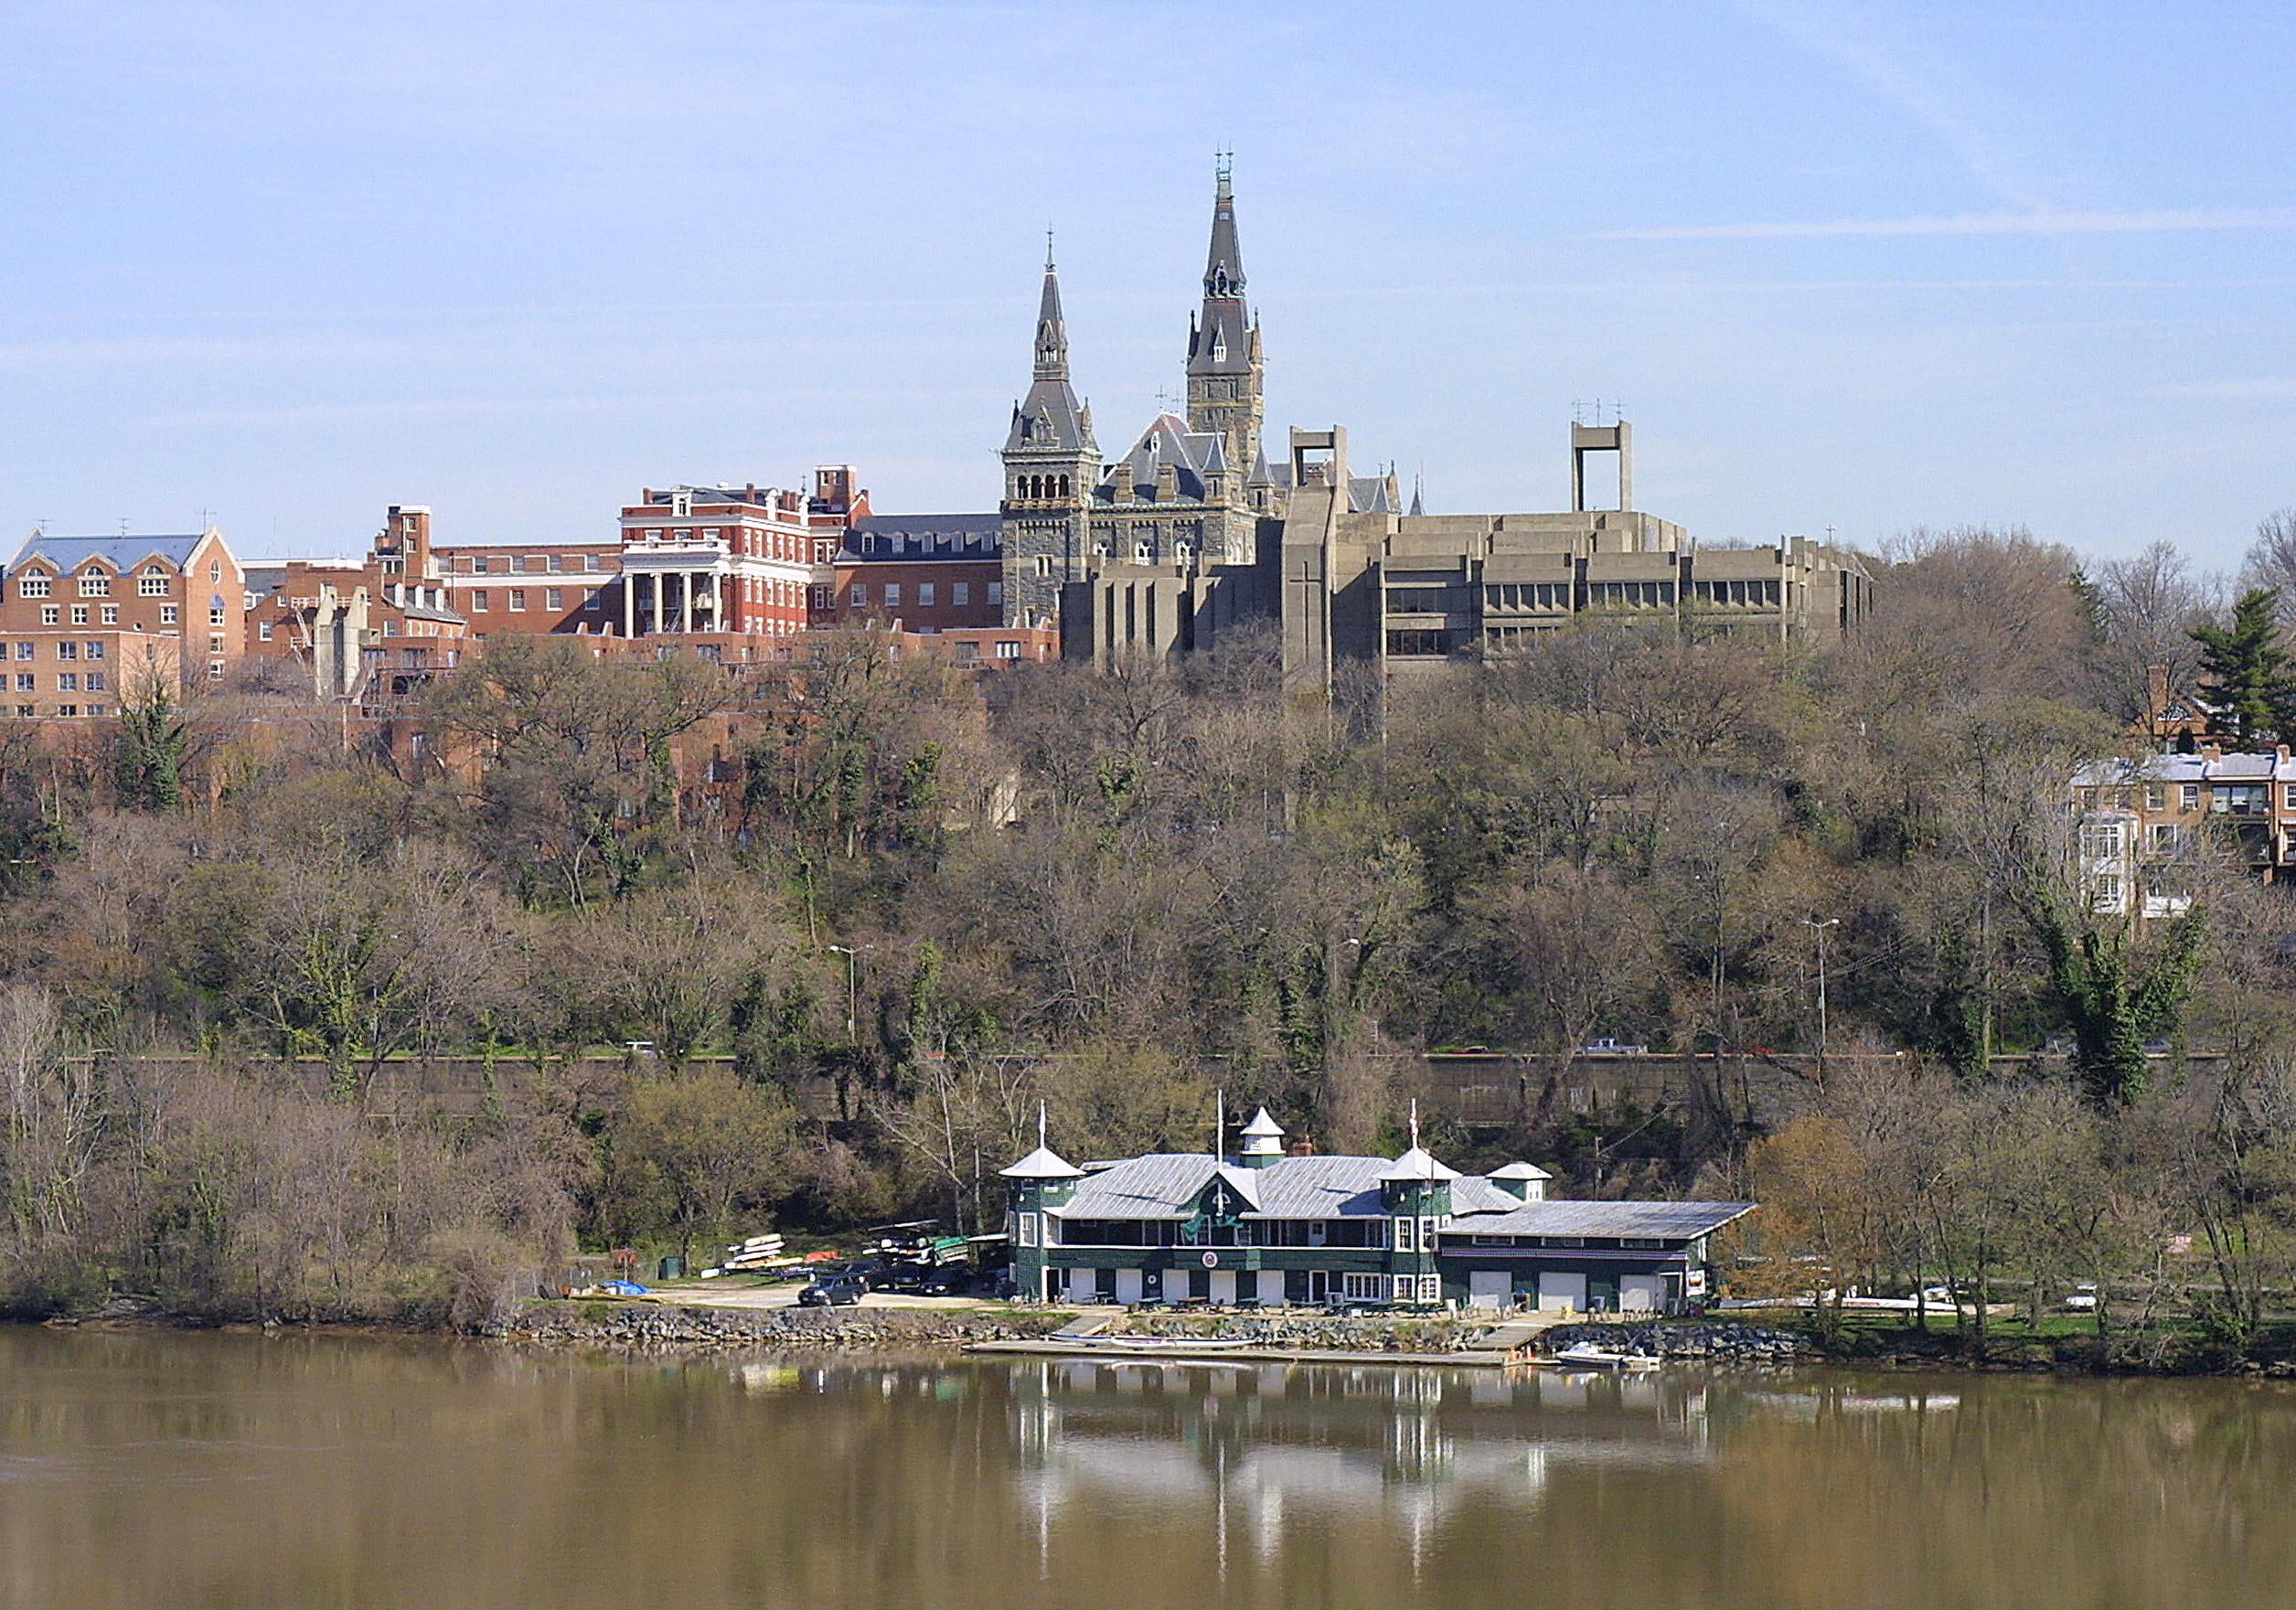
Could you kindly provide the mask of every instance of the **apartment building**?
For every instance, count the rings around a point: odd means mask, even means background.
[[[2093,909],[2101,913],[2151,919],[2176,914],[2189,905],[2195,853],[2215,834],[2233,848],[2240,861],[2268,883],[2296,879],[2296,760],[2285,745],[2269,752],[2224,752],[2217,748],[2096,762],[2077,771],[2071,780],[2077,876]]]

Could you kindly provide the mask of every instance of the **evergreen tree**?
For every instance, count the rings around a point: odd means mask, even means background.
[[[178,809],[183,802],[181,767],[186,746],[187,726],[163,676],[147,677],[142,690],[121,704],[115,746],[115,783],[122,805],[133,810],[159,811]]]
[[[2205,624],[2193,629],[2192,637],[2201,645],[2203,668],[2211,700],[2210,734],[2247,748],[2262,744],[2275,733],[2286,731],[2296,710],[2296,683],[2291,680],[2286,652],[2279,645],[2277,623],[2278,593],[2273,588],[2255,588],[2245,592],[2236,604],[2229,627]]]

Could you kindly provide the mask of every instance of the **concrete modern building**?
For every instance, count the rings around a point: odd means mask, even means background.
[[[1286,1153],[1282,1129],[1263,1108],[1244,1129],[1237,1154],[1164,1153],[1073,1167],[1045,1144],[1005,1170],[1017,1283],[1031,1299],[1122,1304],[1205,1302],[1216,1306],[1323,1304],[1605,1311],[1679,1311],[1711,1292],[1711,1236],[1751,1210],[1752,1203],[1547,1200],[1545,1170],[1520,1162],[1478,1176],[1459,1174],[1415,1143],[1398,1158]]]
[[[1398,510],[1391,489],[1351,474],[1346,430],[1291,431],[1281,517],[1263,517],[1250,564],[1108,562],[1063,593],[1064,655],[1106,666],[1124,655],[1179,655],[1212,646],[1222,631],[1258,617],[1279,622],[1287,684],[1301,692],[1328,692],[1349,662],[1391,677],[1460,660],[1494,660],[1532,648],[1543,635],[1579,625],[1663,625],[1697,636],[1728,634],[1789,645],[1833,643],[1858,631],[1874,611],[1873,579],[1853,553],[1797,538],[1750,547],[1699,546],[1681,526],[1640,510],[1588,506],[1584,464],[1589,452],[1617,454],[1622,500],[1633,496],[1631,425],[1571,427],[1573,509],[1549,513],[1436,515]]]

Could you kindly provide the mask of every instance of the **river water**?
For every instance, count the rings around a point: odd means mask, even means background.
[[[661,1362],[355,1337],[0,1329],[0,1606],[550,1606],[1162,1607],[1651,1606],[2262,1606],[2296,1605],[2296,1391],[2272,1385],[1921,1375],[1664,1373],[1630,1379],[1330,1367],[1201,1368],[982,1359],[786,1364],[723,1358]]]

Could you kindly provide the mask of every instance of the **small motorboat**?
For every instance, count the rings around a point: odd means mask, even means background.
[[[1553,1362],[1558,1367],[1575,1370],[1630,1371],[1654,1370],[1660,1367],[1660,1360],[1653,1358],[1600,1347],[1589,1342],[1580,1342],[1561,1349],[1554,1356]]]

